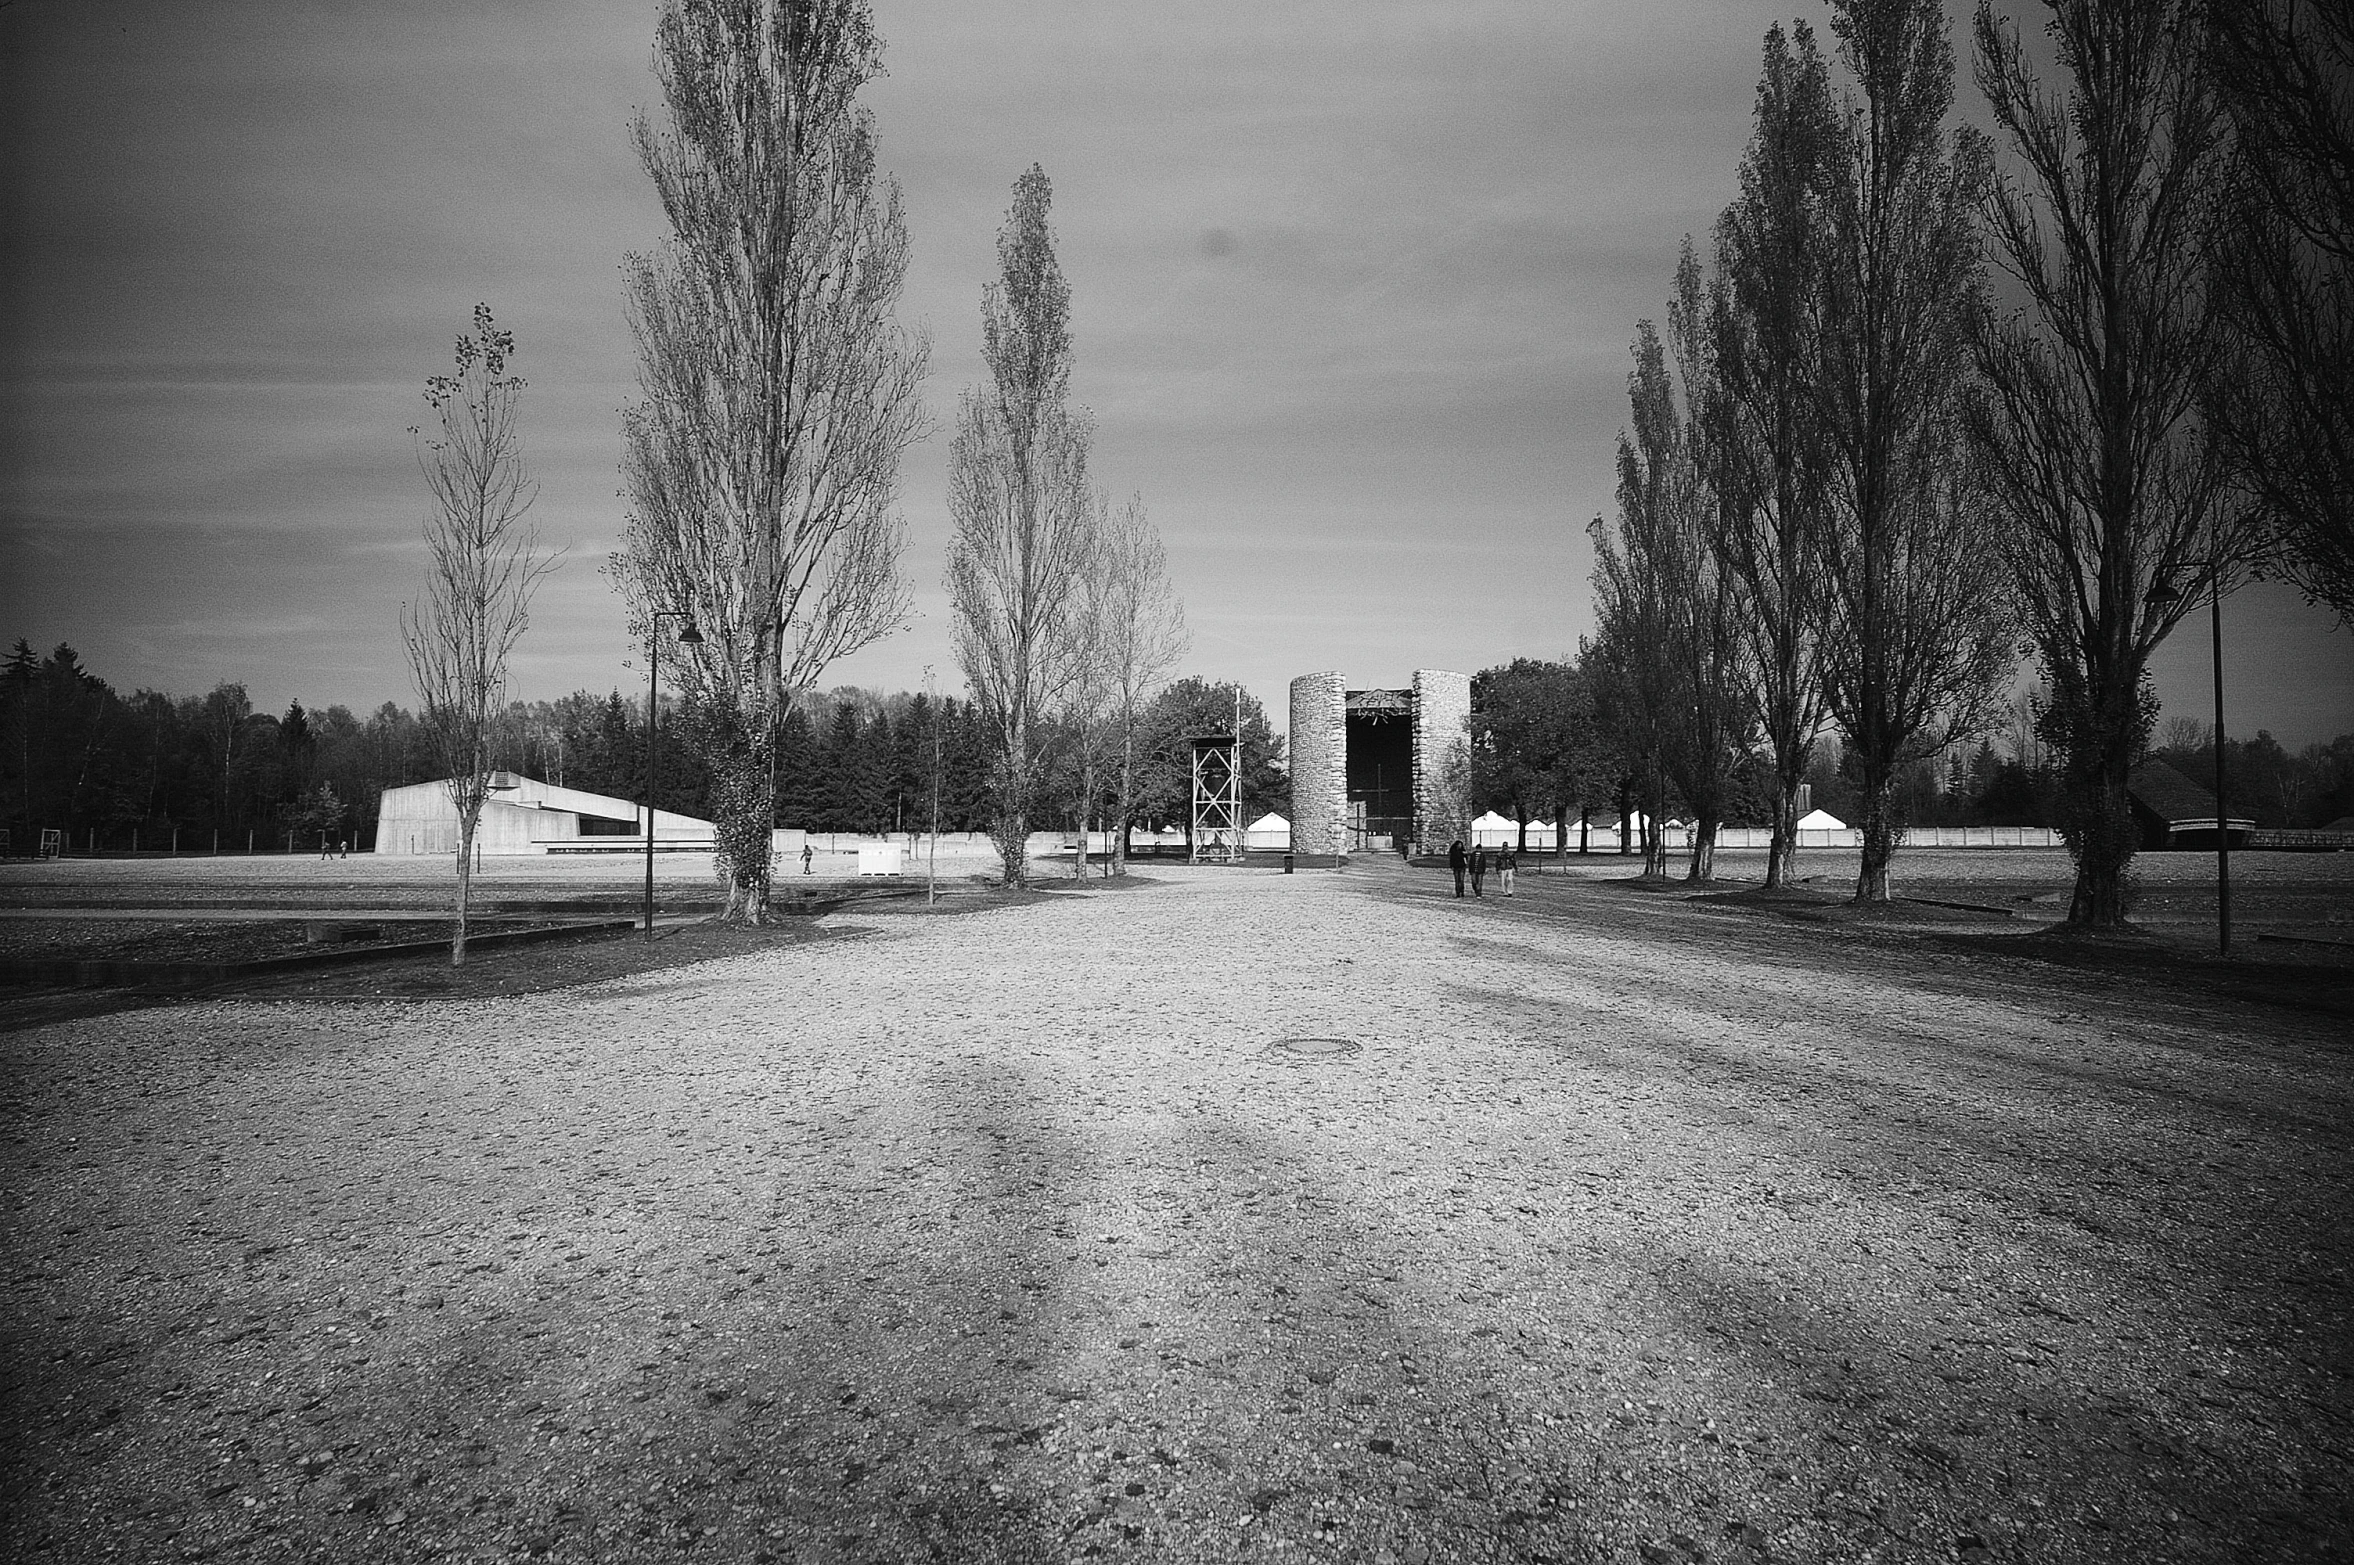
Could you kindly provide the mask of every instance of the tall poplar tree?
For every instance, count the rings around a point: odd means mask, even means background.
[[[1953,62],[1941,0],[1835,0],[1831,25],[1856,89],[1847,99],[1829,192],[1820,395],[1829,477],[1824,536],[1815,554],[1825,590],[1820,632],[1825,698],[1859,774],[1862,857],[1856,900],[1885,902],[1891,894],[1890,865],[1901,837],[1894,786],[1902,771],[1983,725],[2012,662],[2007,588],[1994,544],[1994,521],[1966,452],[1961,411],[1971,368],[1971,334],[1982,303],[1977,212],[1989,179],[1985,140],[1967,127],[1945,130],[1953,98]]]
[[[2126,787],[2157,710],[2146,676],[2149,654],[2190,607],[2235,571],[2249,541],[2247,510],[2229,490],[2230,467],[2200,408],[2220,353],[2222,325],[2210,273],[2212,231],[2226,151],[2191,0],[2049,0],[2062,91],[2054,95],[2037,78],[2015,29],[1982,3],[1975,16],[1977,79],[2018,166],[1987,198],[1987,215],[2001,263],[2025,292],[2024,313],[1986,319],[1976,347],[1983,390],[1971,409],[1971,433],[2004,523],[1998,534],[2049,692],[2038,730],[2061,764],[2060,826],[2077,866],[2069,922],[2104,929],[2126,922],[2126,870],[2140,842]]]
[[[2242,481],[2265,502],[2277,568],[2312,597],[2354,622],[2354,7],[2343,0],[2207,0],[2210,63],[2232,131],[2234,177],[2225,209],[2222,303],[2233,347],[2207,406],[2238,460]]]
[[[1040,726],[1072,688],[1084,668],[1087,616],[1081,583],[1092,566],[1102,508],[1086,469],[1092,430],[1087,416],[1068,396],[1072,354],[1069,289],[1057,261],[1050,222],[1051,184],[1035,164],[1014,185],[1014,202],[998,240],[1000,279],[985,286],[982,305],[983,353],[991,383],[964,392],[950,452],[950,511],[955,530],[947,570],[957,654],[971,693],[993,727],[997,743],[994,832],[1007,885],[1027,884],[1026,840],[1038,781]]]
[[[614,571],[641,632],[667,630],[657,613],[685,611],[702,638],[677,656],[687,739],[711,770],[713,816],[730,918],[762,920],[771,880],[774,746],[791,691],[812,687],[828,663],[899,628],[910,604],[897,570],[902,530],[891,510],[901,452],[927,428],[918,395],[929,348],[921,335],[900,331],[892,317],[907,267],[907,236],[896,182],[878,170],[876,130],[856,94],[882,67],[865,0],[665,0],[657,24],[655,65],[668,122],[635,121],[633,138],[672,230],[657,252],[630,257],[624,268],[644,401],[624,414],[627,537]]]
[[[1741,167],[1739,194],[1716,225],[1717,282],[1711,322],[1717,397],[1709,412],[1711,467],[1717,493],[1715,548],[1740,602],[1739,624],[1748,644],[1752,714],[1769,755],[1771,836],[1766,885],[1781,888],[1794,876],[1798,803],[1824,717],[1819,620],[1826,452],[1817,407],[1827,234],[1827,183],[1838,143],[1827,69],[1810,27],[1800,21],[1786,38],[1778,24],[1766,33],[1752,136]]]
[[[1665,843],[1659,829],[1671,782],[1695,815],[1689,878],[1704,880],[1711,875],[1715,834],[1729,793],[1731,772],[1748,739],[1735,594],[1727,591],[1704,517],[1714,503],[1702,473],[1690,408],[1706,399],[1706,369],[1694,329],[1700,305],[1699,263],[1687,240],[1669,321],[1684,390],[1680,398],[1666,347],[1652,321],[1639,321],[1629,388],[1632,429],[1619,438],[1616,526],[1593,523],[1595,604],[1601,633],[1591,650],[1603,710],[1628,754],[1651,828],[1646,834],[1646,874],[1665,874]]]
[[[411,675],[458,824],[451,965],[464,965],[473,854],[490,787],[494,727],[503,710],[507,660],[527,625],[530,600],[552,562],[542,559],[526,514],[537,492],[524,465],[518,421],[523,379],[507,371],[516,347],[512,333],[497,327],[486,304],[476,306],[472,333],[456,339],[455,372],[430,379],[425,393],[435,419],[432,433],[410,429],[433,502],[424,527],[430,563],[421,600],[401,608],[401,624]]]

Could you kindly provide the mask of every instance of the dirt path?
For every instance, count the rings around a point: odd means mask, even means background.
[[[1888,936],[1788,925],[1612,886],[1526,879],[1513,904],[1456,905],[1433,876],[1378,865],[1331,876],[1159,871],[1168,884],[946,918],[844,917],[852,936],[556,993],[451,1001],[206,1002],[70,1020],[5,1036],[9,1346],[0,1549],[12,1558],[488,1559],[1061,1560],[2289,1559],[2350,1549],[2347,1021]],[[1341,1039],[1354,1053],[1287,1053],[1283,1038]]]

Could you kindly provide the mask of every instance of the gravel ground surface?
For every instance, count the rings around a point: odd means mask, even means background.
[[[524,994],[222,999],[77,1014],[4,1034],[8,1314],[0,1557],[38,1559],[1361,1560],[2234,1560],[2344,1557],[2353,1546],[2348,1069],[2354,986],[2343,967],[2231,970],[1960,928],[1831,925],[1584,877],[1528,876],[1512,901],[1454,902],[1437,876],[1382,861],[1317,875],[1155,869],[1153,885],[1002,900],[950,918],[870,910],[741,954]]]

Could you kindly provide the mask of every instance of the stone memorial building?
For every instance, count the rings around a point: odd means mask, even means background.
[[[1291,844],[1297,854],[1319,856],[1391,847],[1401,838],[1427,849],[1426,833],[1450,816],[1439,779],[1448,751],[1462,738],[1470,708],[1470,677],[1450,670],[1416,670],[1409,688],[1348,690],[1340,672],[1308,673],[1290,684]]]

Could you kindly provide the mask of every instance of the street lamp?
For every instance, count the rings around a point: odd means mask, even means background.
[[[2229,957],[2231,932],[2228,826],[2226,804],[2224,708],[2220,613],[2222,574],[2216,561],[2185,563],[2189,567],[2209,569],[2215,705],[2214,730],[2214,791],[2216,803],[2219,953]],[[2184,595],[2169,579],[2161,580],[2148,595],[2151,604],[2162,607],[2180,601]]]
[[[646,774],[646,820],[644,910],[645,940],[650,943],[654,938],[654,853],[659,711],[658,706],[659,621],[665,618],[679,618],[685,622],[677,638],[684,645],[700,645],[703,640],[688,611],[652,611],[649,629],[649,702]]]

